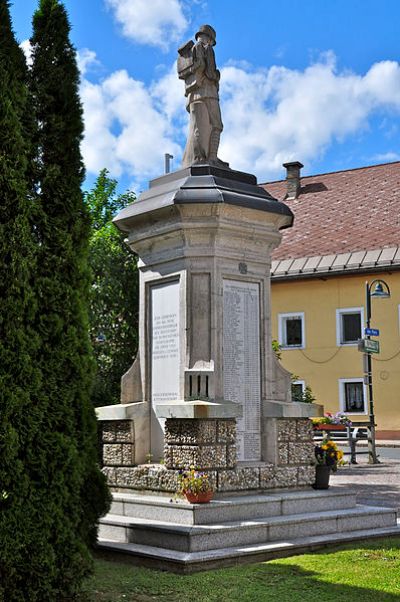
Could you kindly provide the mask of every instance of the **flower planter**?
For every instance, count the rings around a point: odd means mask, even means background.
[[[331,467],[326,465],[316,465],[316,479],[313,485],[313,489],[329,489],[329,480],[331,471]]]
[[[200,492],[196,494],[194,493],[189,492],[185,492],[185,494],[186,498],[189,503],[209,503],[211,500],[213,496],[213,492],[211,491],[207,491],[209,492]]]
[[[345,431],[347,427],[343,425],[337,424],[324,424],[320,423],[322,424],[317,424],[313,426],[314,430],[325,431]]]

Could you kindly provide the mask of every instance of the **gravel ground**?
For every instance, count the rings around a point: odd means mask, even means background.
[[[379,465],[370,465],[365,460],[356,465],[348,465],[339,469],[336,474],[331,475],[330,483],[334,486],[343,486],[357,490],[357,502],[368,505],[392,507],[397,509],[400,513],[400,461],[396,460],[384,459]]]

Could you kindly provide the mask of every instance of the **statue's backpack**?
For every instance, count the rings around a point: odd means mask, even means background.
[[[177,64],[178,77],[185,81],[185,92],[186,96],[193,90],[197,87],[196,79],[196,75],[192,68],[195,63],[194,51],[194,41],[190,40],[187,42],[178,49],[178,55],[179,53]]]

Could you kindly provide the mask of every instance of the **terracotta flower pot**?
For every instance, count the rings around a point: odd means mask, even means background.
[[[326,465],[316,465],[316,479],[313,485],[313,489],[329,489],[329,482],[331,467]]]
[[[189,503],[209,503],[211,500],[213,496],[213,492],[211,491],[207,491],[209,492],[200,492],[197,494],[190,492],[185,492],[185,494],[186,498]]]

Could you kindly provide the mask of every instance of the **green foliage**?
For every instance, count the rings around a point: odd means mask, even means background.
[[[121,195],[116,194],[117,182],[109,177],[108,172],[104,169],[100,173],[92,190],[85,195],[86,204],[90,213],[92,224],[90,243],[89,261],[92,273],[92,287],[90,299],[90,334],[93,344],[97,368],[92,395],[92,402],[96,406],[118,403],[120,395],[120,383],[121,377],[131,365],[137,349],[138,293],[137,257],[128,249],[123,240],[123,236],[112,223],[112,219],[118,211],[135,200],[135,196],[131,191]]]
[[[316,399],[313,393],[311,388],[307,385],[304,390],[305,391],[301,391],[292,384],[292,400],[295,401],[305,403],[313,403]],[[293,379],[297,380],[298,376]]]
[[[282,353],[281,351],[281,347],[277,340],[273,339],[271,343],[272,344],[272,348],[278,360],[281,360]]]
[[[96,422],[90,398],[93,364],[88,335],[87,310],[83,301],[88,295],[89,280],[87,262],[90,221],[80,190],[84,173],[79,147],[82,136],[82,112],[78,94],[79,78],[74,50],[69,41],[69,25],[64,7],[56,0],[41,0],[34,18],[33,63],[29,78],[31,97],[27,100],[25,62],[12,35],[7,1],[0,0],[0,219],[2,255],[0,270],[2,309],[0,321],[0,479],[2,494],[0,500],[0,598],[12,602],[52,602],[74,597],[91,568],[90,546],[95,539],[97,518],[108,509],[109,498],[104,479],[97,465]],[[27,109],[32,112],[32,121],[25,116]]]
[[[186,493],[197,495],[200,493],[207,493],[213,491],[212,485],[209,479],[209,476],[207,472],[196,471],[192,466],[190,468],[179,473],[179,493],[183,495]]]
[[[28,201],[27,181],[28,158],[30,151],[23,120],[27,109],[27,74],[24,56],[14,38],[11,26],[8,1],[0,0],[0,257],[0,291],[1,301],[0,324],[0,488],[0,600],[24,600],[24,596],[13,594],[19,579],[18,571],[21,563],[25,562],[37,569],[36,559],[28,557],[32,543],[41,534],[35,522],[38,496],[32,489],[29,468],[34,467],[36,460],[34,442],[40,430],[40,415],[35,402],[40,382],[40,373],[32,360],[38,347],[38,338],[34,330],[36,303],[31,284],[31,270],[35,260],[35,248],[31,230],[31,205]],[[39,571],[45,570],[45,565]]]
[[[304,391],[300,391],[293,382],[299,379],[298,375],[292,374],[291,377],[292,383],[291,387],[291,391],[292,401],[307,403],[313,403],[316,399],[312,392],[311,388],[308,386],[305,387]],[[282,353],[282,349],[280,345],[277,340],[273,339],[272,342],[272,348],[278,360],[281,360]]]

